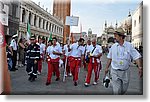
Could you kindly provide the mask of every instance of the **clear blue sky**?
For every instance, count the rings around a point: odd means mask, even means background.
[[[72,27],[71,30],[73,32],[80,32],[80,24],[82,24],[82,31],[88,32],[88,29],[91,28],[93,33],[98,35],[99,36],[102,34],[105,20],[107,20],[109,26],[110,24],[115,25],[117,19],[118,24],[124,20],[128,15],[129,10],[130,8],[131,14],[132,14],[138,6],[138,4],[143,0],[72,0],[71,9],[72,7],[71,14],[71,15],[75,16],[79,16],[79,22],[78,27]],[[40,2],[41,6],[45,5],[44,6],[45,9],[46,7],[50,10],[47,11],[51,10],[51,14],[52,12],[53,0],[31,0],[37,3]]]

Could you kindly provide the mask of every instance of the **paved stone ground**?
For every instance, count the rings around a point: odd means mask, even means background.
[[[92,85],[94,77],[92,75],[91,84],[89,87],[85,87],[84,84],[86,72],[82,67],[80,70],[79,77],[78,86],[74,86],[73,84],[72,77],[67,77],[65,82],[62,81],[63,77],[63,68],[59,69],[61,70],[61,80],[57,82],[55,80],[56,77],[54,76],[52,77],[52,81],[51,85],[47,86],[45,85],[47,76],[47,63],[44,62],[43,65],[42,75],[38,75],[38,77],[35,82],[29,82],[28,80],[28,76],[25,70],[27,68],[23,67],[17,68],[20,69],[14,72],[10,72],[11,76],[12,92],[11,94],[48,94],[46,95],[55,94],[85,94],[85,95],[89,94],[98,95],[96,94],[103,95],[112,95],[112,87],[106,88],[103,86],[102,81],[104,74],[104,69],[106,65],[107,60],[105,55],[103,55],[102,58],[102,62],[103,68],[101,72],[100,73],[100,77],[99,84],[97,85]],[[142,81],[138,76],[138,72],[137,67],[133,64],[131,64],[131,78],[129,87],[127,93],[126,93],[127,95],[132,94],[140,95],[143,94]]]

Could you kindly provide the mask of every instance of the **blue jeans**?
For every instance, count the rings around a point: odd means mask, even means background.
[[[13,65],[12,60],[10,57],[7,61],[8,63],[8,69],[11,70],[12,68],[12,63]]]

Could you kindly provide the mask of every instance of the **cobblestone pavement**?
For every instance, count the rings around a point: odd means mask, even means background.
[[[28,76],[25,70],[27,68],[25,67],[19,67],[17,71],[13,72],[10,72],[11,77],[12,93],[10,94],[48,94],[46,95],[53,94],[92,94],[97,95],[95,94],[104,95],[112,95],[112,87],[106,88],[104,87],[102,81],[104,74],[104,69],[106,65],[107,60],[105,55],[103,55],[101,61],[102,59],[102,65],[103,67],[100,73],[100,78],[98,83],[100,84],[96,85],[92,85],[94,77],[94,72],[92,75],[91,84],[89,87],[85,87],[84,84],[85,80],[85,76],[87,72],[82,68],[80,70],[79,77],[78,86],[74,86],[72,79],[72,77],[67,77],[65,82],[62,81],[63,77],[63,68],[60,69],[61,73],[61,80],[59,81],[55,81],[56,76],[53,76],[51,85],[47,86],[45,85],[47,76],[47,63],[45,62],[43,62],[43,67],[41,75],[38,75],[38,78],[33,82],[29,82],[28,80]],[[131,70],[130,82],[128,90],[126,94],[136,94],[141,95],[143,92],[142,84],[142,80],[138,77],[138,72],[137,67],[133,64],[132,63],[130,68]]]

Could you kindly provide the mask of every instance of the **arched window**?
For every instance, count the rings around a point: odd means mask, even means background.
[[[136,20],[134,20],[134,27],[136,27]]]
[[[37,18],[35,14],[34,20],[34,24],[32,25],[36,26],[36,20]]]
[[[141,21],[141,17],[139,15],[139,25]]]
[[[29,17],[28,21],[31,26],[31,12],[29,12]]]
[[[39,19],[39,27],[40,29],[41,20],[40,16]]]
[[[25,9],[23,9],[22,14],[22,22],[25,22]]]

